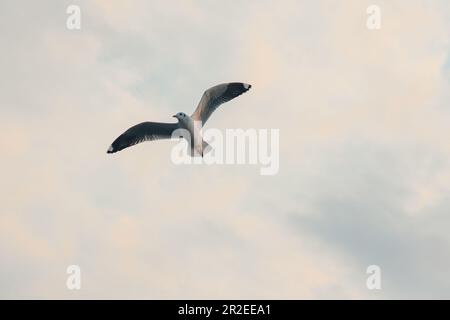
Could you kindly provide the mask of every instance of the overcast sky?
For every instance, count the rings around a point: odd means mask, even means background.
[[[450,48],[450,4],[447,0],[243,1],[105,1],[31,1],[1,0],[0,5],[0,154],[0,298],[299,298],[450,298]],[[224,130],[228,128],[280,129],[280,172],[273,176],[261,176],[255,165],[176,166],[169,157],[174,141],[144,143],[110,156],[105,151],[117,135],[132,125],[146,120],[170,122],[172,113],[193,111],[205,88],[228,81],[243,81],[254,85],[248,93],[222,106],[210,119],[207,126]],[[82,288],[78,292],[66,289],[66,267],[73,264],[81,266]],[[366,267],[375,264],[382,270],[382,290],[366,289]],[[67,8],[71,3],[81,7],[81,30],[66,29]],[[381,7],[381,30],[368,30],[366,8],[373,3]]]

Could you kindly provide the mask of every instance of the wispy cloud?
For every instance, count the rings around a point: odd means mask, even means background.
[[[448,224],[450,169],[448,69],[450,8],[446,1],[379,1],[383,16],[381,30],[369,32],[365,23],[368,1],[284,1],[283,6],[269,1],[248,1],[244,4],[186,1],[174,2],[136,1],[75,1],[82,8],[82,30],[67,31],[65,9],[73,1],[3,1],[0,5],[0,35],[3,40],[0,63],[0,115],[2,159],[0,190],[2,197],[0,232],[0,297],[7,298],[380,298],[428,297],[449,298],[450,286],[444,275],[450,266]],[[260,177],[257,168],[246,166],[174,166],[170,161],[171,142],[141,144],[112,158],[104,152],[113,139],[126,128],[145,119],[166,121],[172,112],[193,110],[205,88],[224,81],[245,81],[253,84],[251,93],[225,106],[207,125],[222,128],[280,128],[280,174],[272,177]],[[373,293],[365,288],[366,269],[369,264],[379,264],[383,271],[383,290]],[[82,266],[83,288],[78,292],[65,289],[65,269],[71,263]]]

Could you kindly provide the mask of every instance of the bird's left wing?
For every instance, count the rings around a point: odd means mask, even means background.
[[[172,134],[175,130],[180,128],[178,123],[169,123],[147,122],[143,122],[132,127],[127,130],[116,139],[114,141],[107,151],[107,153],[114,153],[123,149],[145,141],[151,141],[161,139],[171,139]]]
[[[195,111],[191,116],[192,119],[196,121],[201,121],[203,126],[213,112],[222,104],[231,100],[247,91],[251,88],[251,85],[249,84],[237,82],[227,83],[217,85],[205,91]]]

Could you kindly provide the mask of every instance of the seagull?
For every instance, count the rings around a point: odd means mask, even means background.
[[[249,84],[238,82],[231,83],[225,83],[217,85],[208,89],[204,92],[198,105],[193,114],[189,116],[183,112],[179,112],[173,116],[179,121],[176,123],[144,122],[136,125],[128,129],[117,138],[114,141],[108,149],[106,153],[115,153],[129,147],[145,141],[152,141],[162,139],[171,139],[174,132],[179,129],[187,130],[192,138],[190,142],[191,156],[199,155],[203,156],[204,151],[208,149],[209,145],[203,140],[200,130],[213,113],[220,105],[233,99],[249,90],[252,86]],[[186,136],[179,136],[182,137],[186,138]]]

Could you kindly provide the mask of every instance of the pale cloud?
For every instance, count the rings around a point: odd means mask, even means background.
[[[285,1],[282,6],[272,1],[248,1],[237,8],[233,2],[182,1],[170,5],[160,1],[75,1],[82,9],[82,30],[70,31],[65,28],[65,9],[72,1],[44,2],[2,1],[0,19],[7,28],[0,28],[4,43],[0,61],[2,147],[0,250],[0,297],[9,298],[356,298],[449,297],[450,283],[442,280],[450,264],[448,228],[449,192],[450,187],[448,109],[449,5],[444,1],[379,1],[383,18],[381,31],[368,31],[365,10],[372,1],[323,1]],[[203,90],[216,83],[242,80],[254,85],[251,92],[222,107],[208,125],[220,128],[280,128],[280,173],[272,177],[260,177],[256,166],[176,166],[170,162],[171,141],[141,144],[112,157],[104,152],[113,139],[129,126],[147,119],[166,121],[173,112],[193,110]],[[380,264],[384,276],[382,292],[372,292],[365,289],[366,266]],[[72,263],[82,266],[82,290],[75,293],[65,289],[66,267]]]

